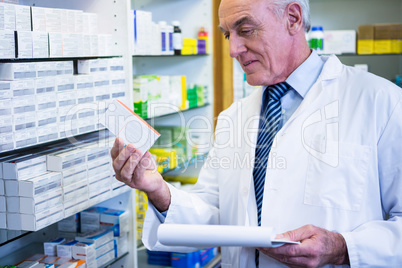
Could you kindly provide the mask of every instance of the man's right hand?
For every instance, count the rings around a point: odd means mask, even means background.
[[[157,166],[150,153],[146,152],[143,156],[141,151],[137,149],[131,143],[124,147],[124,142],[119,138],[117,138],[111,150],[111,154],[113,161],[113,165],[116,175],[116,179],[131,187],[145,192],[148,196],[149,201],[161,212],[165,211],[169,208],[170,202],[170,192],[168,187],[161,175],[157,170]]]

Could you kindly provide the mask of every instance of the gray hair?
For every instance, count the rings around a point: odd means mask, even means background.
[[[306,33],[310,30],[311,26],[310,16],[309,1],[310,0],[272,0],[273,10],[273,11],[278,17],[282,16],[284,11],[288,4],[295,2],[299,3],[302,9],[303,17],[303,27]]]

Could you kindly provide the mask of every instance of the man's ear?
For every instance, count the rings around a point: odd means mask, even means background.
[[[295,2],[291,2],[286,8],[285,13],[287,17],[288,23],[288,28],[289,32],[291,35],[295,35],[297,33],[301,30],[303,30],[303,23],[302,8],[299,3]]]

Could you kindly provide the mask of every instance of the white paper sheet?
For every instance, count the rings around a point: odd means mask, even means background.
[[[121,102],[117,100],[113,100],[112,104],[109,105],[107,111],[99,118],[99,122],[105,126],[110,131],[116,136],[121,137],[126,145],[130,143],[134,144],[135,147],[140,150],[143,154],[150,149],[157,139],[159,138],[160,134],[142,119]]]
[[[202,247],[232,246],[251,247],[277,247],[287,243],[292,243],[297,244],[300,242],[273,239],[276,235],[271,227],[253,227],[239,226],[217,225],[200,225],[178,224],[162,224],[158,229],[158,239],[161,244],[168,246],[184,246],[201,248]]]

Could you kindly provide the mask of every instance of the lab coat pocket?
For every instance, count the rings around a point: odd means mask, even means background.
[[[309,161],[305,186],[304,204],[356,211],[360,210],[366,187],[367,181],[368,158],[370,151],[370,147],[356,144],[345,143],[341,143],[330,141],[326,141],[325,148],[325,152],[321,153],[309,154]]]

